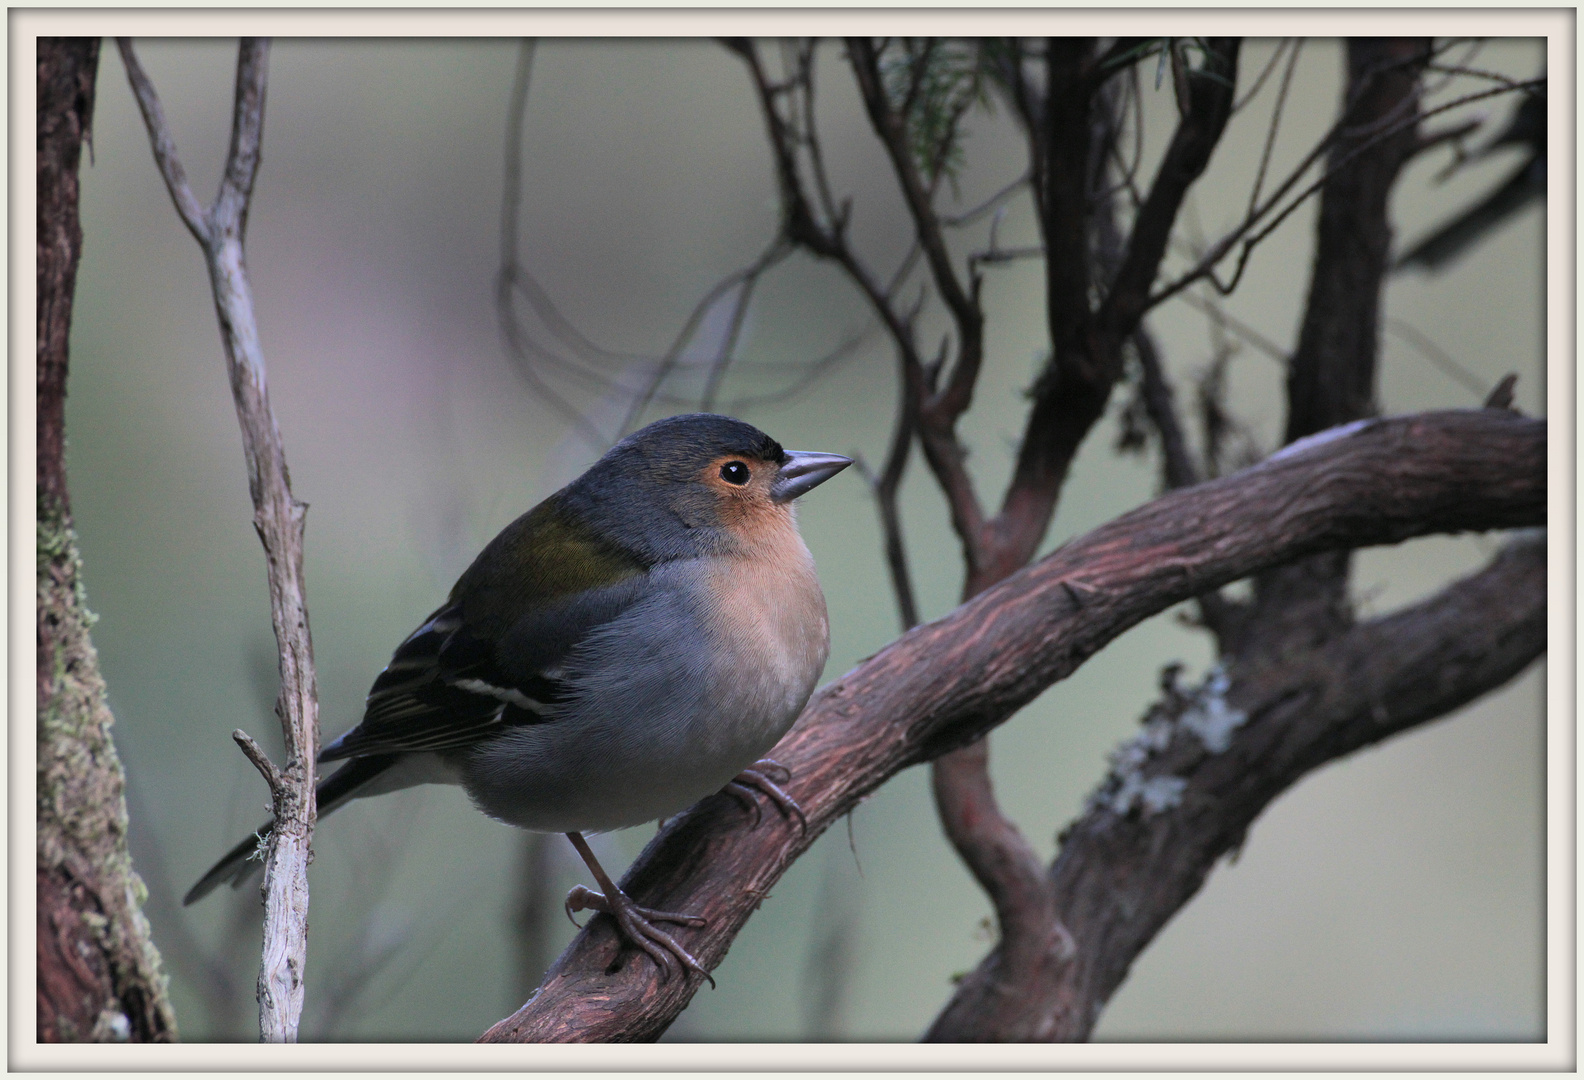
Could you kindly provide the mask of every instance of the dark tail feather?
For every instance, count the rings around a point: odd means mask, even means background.
[[[256,872],[262,869],[262,848],[273,823],[266,823],[257,832],[234,847],[193,886],[183,898],[183,906],[191,905],[223,884],[238,888]],[[389,754],[356,758],[348,762],[330,776],[321,781],[317,788],[318,815],[321,819],[349,801],[361,787],[390,768],[400,755]]]

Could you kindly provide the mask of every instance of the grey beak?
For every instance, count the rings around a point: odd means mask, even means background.
[[[788,502],[806,493],[852,464],[852,459],[841,455],[814,452],[792,451],[788,453],[789,460],[781,465],[778,475],[771,488],[771,498],[778,503]]]

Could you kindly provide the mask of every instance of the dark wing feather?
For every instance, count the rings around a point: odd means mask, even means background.
[[[497,537],[453,589],[451,598],[401,644],[370,690],[362,723],[323,749],[321,761],[374,754],[444,750],[469,746],[509,726],[550,721],[568,693],[560,666],[572,649],[593,630],[621,614],[642,594],[645,576],[638,560],[598,543],[547,503],[519,519]]]

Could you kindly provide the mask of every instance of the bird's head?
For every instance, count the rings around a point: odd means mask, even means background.
[[[655,561],[705,554],[723,554],[751,543],[761,531],[783,527],[792,520],[791,502],[850,465],[852,459],[836,454],[784,450],[777,441],[748,423],[715,414],[686,414],[658,421],[625,438],[561,494],[561,506],[627,548]]]

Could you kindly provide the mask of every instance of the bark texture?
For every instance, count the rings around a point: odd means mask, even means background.
[[[38,43],[37,240],[38,323],[37,650],[37,1036],[40,1042],[95,1041],[173,1041],[177,1033],[163,971],[141,909],[146,894],[127,853],[124,775],[109,732],[113,724],[89,631],[94,618],[87,608],[66,483],[64,411],[72,304],[82,239],[77,207],[80,152],[91,122],[99,49],[98,39],[40,39]]]
[[[1034,978],[1013,965],[1031,966],[1029,951],[993,950],[965,980],[925,1037],[934,1041],[1080,1040],[1087,1038],[1105,1003],[1126,977],[1132,961],[1176,912],[1199,890],[1218,859],[1240,846],[1248,828],[1269,802],[1311,769],[1463,706],[1514,677],[1544,652],[1546,641],[1546,545],[1542,534],[1514,541],[1487,567],[1419,605],[1364,623],[1301,657],[1240,666],[1232,678],[1221,672],[1196,689],[1171,684],[1135,739],[1114,756],[1113,770],[1092,798],[1084,815],[1063,834],[1061,850],[1047,878],[1066,949],[1047,952]]]
[[[701,913],[710,920],[704,929],[679,931],[680,940],[707,968],[717,966],[733,938],[787,868],[826,828],[899,770],[967,744],[1000,723],[1123,631],[1159,610],[1274,565],[1326,550],[1395,542],[1426,533],[1539,525],[1545,513],[1545,423],[1494,410],[1436,413],[1374,421],[1316,436],[1235,475],[1163,496],[1058,550],[933,623],[918,627],[820,692],[773,754],[793,771],[787,790],[807,812],[808,830],[769,817],[755,830],[730,800],[709,798],[667,825],[628,872],[621,887],[644,906]],[[484,1041],[644,1040],[657,1038],[693,996],[697,980],[661,981],[654,965],[622,953],[607,919],[596,917],[556,964],[533,1000],[485,1034]]]

